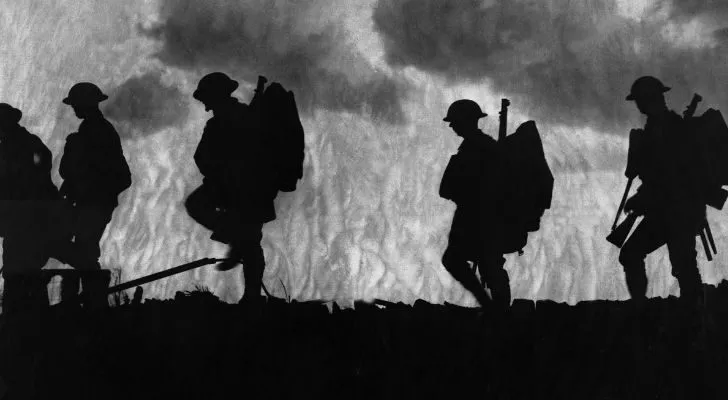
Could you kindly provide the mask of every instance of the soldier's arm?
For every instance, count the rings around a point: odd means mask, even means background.
[[[203,131],[203,133],[197,148],[194,154],[193,158],[201,174],[207,177],[215,174],[219,167],[218,155],[215,154],[214,149],[213,136],[214,134],[213,129],[208,122]]]
[[[33,136],[34,146],[33,162],[37,169],[44,174],[49,173],[52,168],[52,153],[42,141],[41,139],[34,135]]]
[[[72,133],[67,136],[59,167],[59,173],[62,179],[66,180],[70,178],[74,175],[74,167],[77,162],[77,148],[75,144],[75,138],[78,133]]]

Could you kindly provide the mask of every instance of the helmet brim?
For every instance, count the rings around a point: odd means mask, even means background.
[[[102,102],[108,99],[109,98],[107,95],[103,94],[100,97],[95,100],[91,100],[85,99],[87,100],[74,99],[70,97],[67,97],[62,100],[62,103],[69,105],[90,104],[97,104]]]
[[[624,99],[627,101],[635,101],[638,97],[636,94],[632,93],[631,93]],[[663,87],[662,89],[662,93],[664,93],[669,91],[672,89],[669,87]]]
[[[447,117],[443,118],[443,121],[447,122],[451,122],[454,120],[450,117],[446,116]],[[478,119],[488,116],[488,114],[486,113],[481,112],[480,115],[477,116]]]

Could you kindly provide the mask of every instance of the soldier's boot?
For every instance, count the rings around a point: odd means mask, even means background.
[[[493,311],[494,303],[480,282],[474,274],[463,271],[463,273],[457,275],[453,274],[453,277],[460,282],[462,286],[472,294],[484,312],[488,313]]]
[[[229,218],[230,219],[222,209],[215,209],[218,216],[217,222],[215,223],[213,231],[210,237],[211,240],[230,245],[232,244],[234,235],[234,230],[229,222]]]
[[[627,252],[623,249],[620,253],[619,258],[619,262],[623,265],[627,287],[632,300],[639,305],[643,303],[646,299],[646,294],[648,283],[645,269],[644,256]]]
[[[86,272],[83,277],[83,290],[84,308],[101,309],[108,307],[108,290],[110,279],[110,270],[97,270]]]
[[[216,265],[216,269],[219,271],[227,271],[232,269],[238,266],[241,262],[242,254],[241,245],[233,242],[230,246],[228,251],[224,260]]]

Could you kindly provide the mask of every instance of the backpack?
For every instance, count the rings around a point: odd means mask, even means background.
[[[503,184],[502,211],[505,223],[501,237],[504,254],[517,252],[521,255],[527,242],[528,233],[537,231],[540,227],[540,221],[546,209],[551,207],[554,178],[546,160],[539,132],[534,121],[527,121],[519,126],[515,132],[497,143],[501,152]]]
[[[701,184],[706,205],[718,210],[722,209],[728,197],[728,192],[721,187],[728,184],[728,127],[720,111],[710,108],[701,116],[685,118],[689,132],[696,140],[699,152],[694,159],[700,163],[698,170],[699,174],[698,178]]]
[[[274,82],[262,91],[266,79],[262,78],[258,83],[258,89],[255,97],[251,103],[251,107],[258,112],[262,127],[263,140],[269,157],[273,162],[273,166],[275,178],[275,187],[278,191],[287,192],[294,192],[298,182],[303,176],[304,146],[305,148],[304,133],[293,92],[286,90],[279,82]]]

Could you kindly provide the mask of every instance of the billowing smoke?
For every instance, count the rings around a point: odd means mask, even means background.
[[[117,123],[117,129],[122,136],[142,135],[156,133],[162,129],[174,126],[180,127],[187,119],[189,112],[189,103],[177,86],[164,85],[161,74],[157,71],[138,76],[132,76],[110,94],[110,99],[104,104],[102,110],[108,118]]]
[[[615,0],[568,1],[564,0],[537,1],[533,0],[498,1],[470,0],[454,2],[443,0],[412,0],[398,1],[380,0],[376,6],[374,17],[376,29],[383,36],[388,64],[400,67],[410,66],[445,77],[452,82],[489,80],[496,89],[530,105],[529,114],[541,121],[596,128],[612,132],[627,132],[628,123],[635,121],[634,107],[623,100],[633,80],[642,75],[655,75],[674,88],[669,100],[676,110],[681,112],[695,90],[713,105],[728,105],[726,42],[714,40],[713,26],[706,20],[706,5],[725,10],[718,2],[702,1],[646,4],[645,18],[629,16]]]
[[[364,114],[393,123],[404,123],[404,116],[400,102],[407,92],[405,84],[373,68],[361,57],[347,48],[347,43],[353,40],[339,25],[323,20],[337,5],[332,1],[295,1],[201,2],[193,0],[162,0],[159,24],[141,29],[146,35],[162,41],[162,48],[157,55],[166,65],[193,70],[220,70],[254,83],[259,73],[279,82],[295,92],[302,111],[309,113],[318,108]]]

